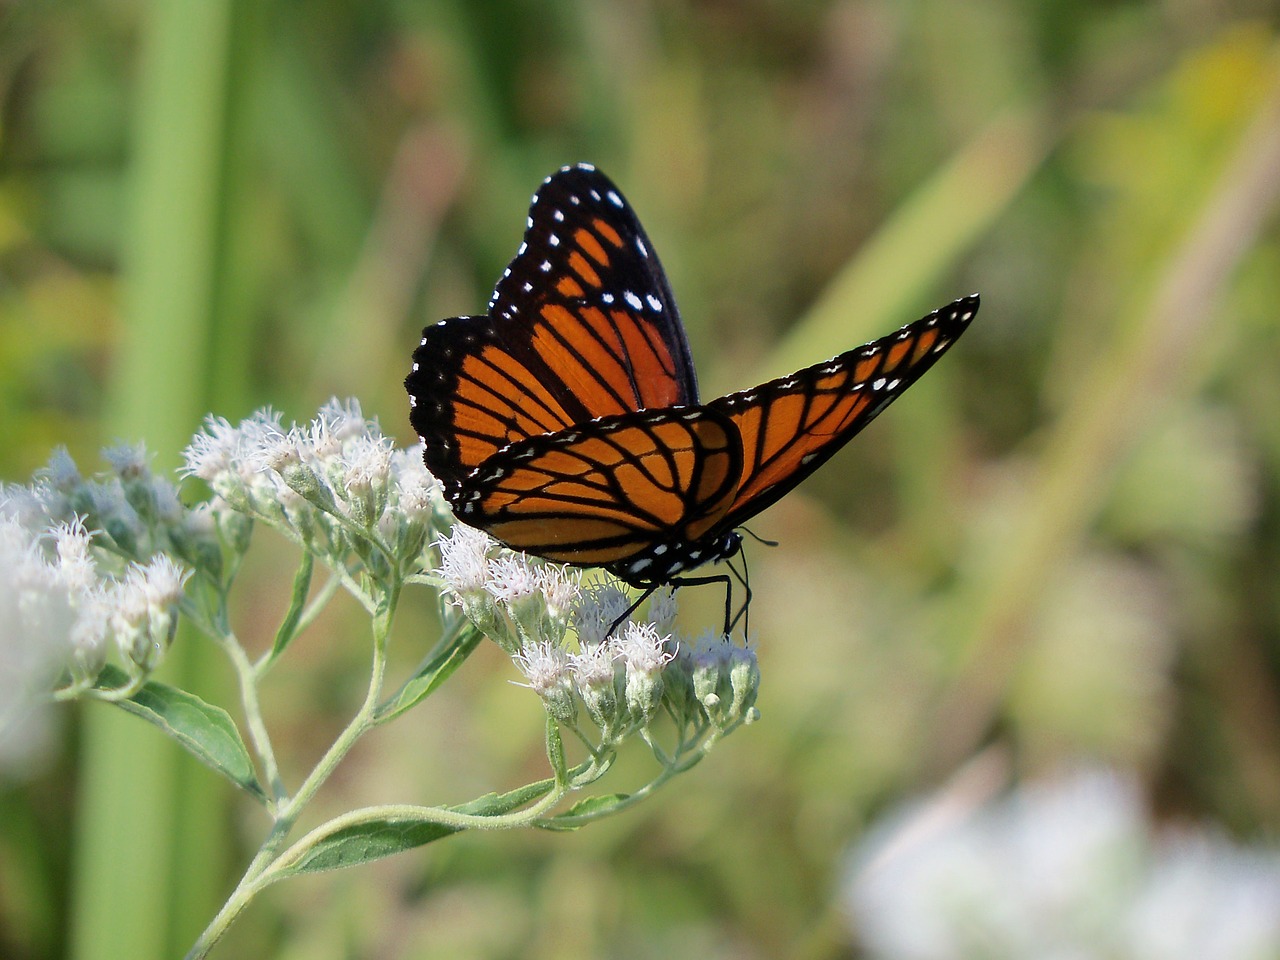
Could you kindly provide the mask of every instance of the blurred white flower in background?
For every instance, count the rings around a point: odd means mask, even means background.
[[[1280,957],[1280,851],[1243,849],[1211,829],[1161,829],[1150,823],[1136,780],[1108,770],[1083,769],[993,798],[990,766],[980,764],[949,789],[888,816],[853,852],[843,895],[855,937],[871,957],[898,960],[952,960],[993,957],[1068,960],[1257,960]]]

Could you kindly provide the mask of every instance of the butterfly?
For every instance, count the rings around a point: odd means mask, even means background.
[[[523,242],[497,284],[485,314],[444,319],[424,330],[405,384],[411,403],[411,422],[423,442],[426,467],[438,478],[458,518],[517,550],[575,566],[601,567],[647,593],[664,584],[728,580],[724,577],[678,578],[684,572],[738,555],[743,540],[738,528],[788,492],[831,457],[934,364],[967,327],[979,308],[978,296],[964,297],[887,336],[785,377],[702,403],[684,329],[670,287],[650,240],[618,188],[594,166],[578,163],[547,177],[532,199]]]

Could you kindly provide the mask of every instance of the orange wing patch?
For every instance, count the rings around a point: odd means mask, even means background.
[[[570,431],[517,444],[483,465],[468,485],[479,494],[474,508],[463,507],[460,517],[469,520],[471,512],[484,519],[481,525],[504,543],[551,559],[582,565],[618,563],[652,545],[655,535],[677,532],[693,540],[716,525],[733,502],[742,459],[731,427],[720,415],[676,408],[637,422],[628,417],[593,422],[589,436]]]

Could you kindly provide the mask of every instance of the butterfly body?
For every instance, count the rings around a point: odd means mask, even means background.
[[[570,565],[603,567],[634,586],[654,587],[700,565],[733,557],[742,547],[736,528],[786,493],[821,465],[932,365],[965,329],[978,309],[978,297],[963,298],[890,335],[783,378],[703,403],[674,298],[649,240],[617,188],[593,167],[578,165],[549,176],[534,198],[521,250],[500,279],[486,315],[448,319],[425,329],[406,386],[428,469],[439,479],[459,518],[517,549]]]

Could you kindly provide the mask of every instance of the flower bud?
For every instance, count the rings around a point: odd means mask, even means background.
[[[726,671],[728,650],[730,646],[722,635],[708,633],[699,639],[692,656],[692,677],[695,696],[710,720],[718,723],[723,716],[723,698],[730,693]]]
[[[652,624],[629,622],[618,647],[619,654],[626,664],[625,694],[627,707],[631,717],[645,727],[649,724],[661,703],[663,692],[662,670],[673,656],[666,648],[666,638],[660,636]]]
[[[546,712],[558,722],[568,725],[575,724],[577,717],[577,704],[573,692],[572,680],[573,672],[568,655],[561,648],[545,643],[526,644],[513,659],[519,669],[530,681],[527,685],[542,698]]]
[[[751,722],[758,691],[760,672],[756,656],[753,650],[735,645],[729,648],[729,683],[732,693],[732,701],[728,711],[730,719],[742,718],[746,722]]]
[[[579,694],[593,722],[608,736],[619,719],[618,676],[615,664],[615,653],[611,645],[602,643],[583,647],[580,653],[570,658]]]

